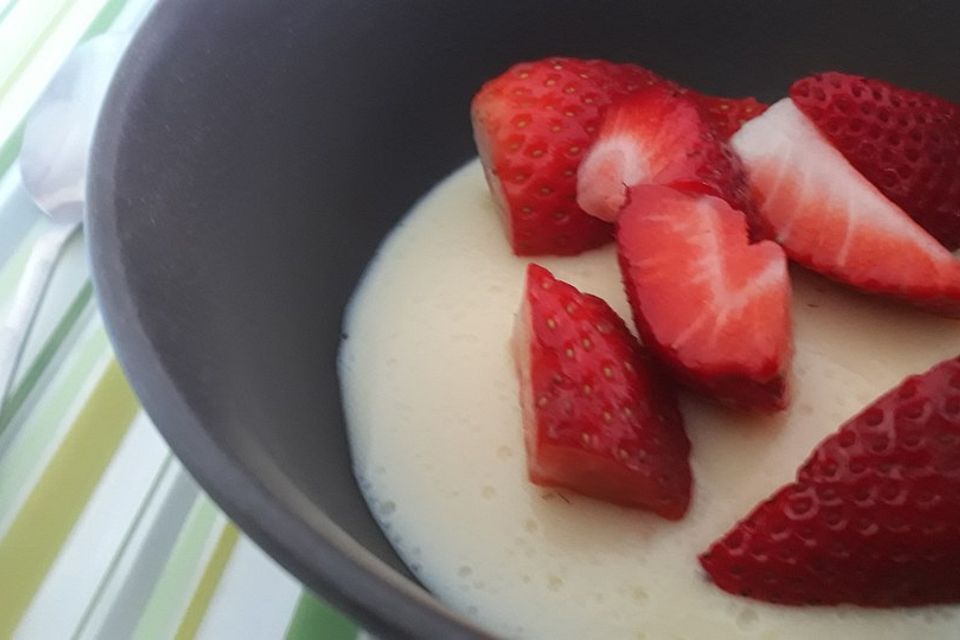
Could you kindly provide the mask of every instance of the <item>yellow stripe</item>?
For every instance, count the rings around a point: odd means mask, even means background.
[[[116,361],[111,361],[39,480],[30,493],[0,545],[0,638],[11,637],[64,544],[138,411],[138,404]]]
[[[193,640],[204,618],[213,596],[225,570],[239,537],[237,528],[232,523],[227,523],[223,530],[194,593],[190,603],[182,619],[174,640]]]

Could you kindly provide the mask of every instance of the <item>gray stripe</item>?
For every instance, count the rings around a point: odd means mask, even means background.
[[[128,552],[126,548],[132,538],[142,535],[143,528],[152,526],[145,536],[115,599],[97,625],[93,614],[102,595],[99,591],[74,636],[74,640],[83,639],[115,639],[132,637],[156,583],[165,566],[188,515],[199,493],[199,489],[194,480],[171,457],[160,477],[175,474],[174,484],[152,522],[146,523],[141,521],[145,509],[141,510],[131,533],[119,551],[111,569],[111,575],[119,562]]]

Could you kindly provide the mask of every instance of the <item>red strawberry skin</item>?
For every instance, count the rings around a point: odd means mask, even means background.
[[[608,108],[596,140],[578,170],[577,196],[579,205],[590,214],[605,220],[614,221],[626,202],[629,188],[639,184],[659,184],[724,198],[736,209],[749,210],[750,195],[745,175],[738,158],[718,135],[695,101],[670,84],[662,83],[644,88],[632,95],[612,103]],[[721,120],[722,127],[730,128],[726,120]]]
[[[762,114],[769,106],[752,97],[740,98],[732,98],[709,96],[692,91],[688,91],[686,95],[696,102],[705,120],[712,126],[718,137],[722,140],[727,140],[737,132],[743,124]]]
[[[637,186],[630,191],[630,201],[618,220],[618,255],[626,291],[641,338],[678,379],[694,389],[728,406],[774,412],[788,406],[787,377],[793,352],[790,307],[791,293],[785,254],[779,246],[769,240],[749,245],[745,215],[716,197],[691,194],[660,186]]]
[[[924,374],[911,377],[881,397],[820,444],[798,472],[796,481],[778,490],[699,558],[702,565],[717,586],[731,593],[780,604],[799,605],[848,603],[872,608],[960,602],[960,357],[941,363]]]
[[[603,301],[557,279],[545,268],[532,264],[528,267],[525,297],[515,328],[513,347],[520,380],[529,476],[535,484],[563,488],[619,505],[648,509],[669,520],[681,519],[689,505],[692,480],[689,459],[690,446],[673,391],[657,379],[637,341],[617,314]]]
[[[907,90],[887,82],[838,72],[830,72],[799,79],[790,88],[790,97],[843,154],[850,163],[885,195],[908,213],[913,219],[950,250],[960,248],[960,105],[929,94]]]
[[[613,226],[587,214],[576,203],[578,166],[596,138],[607,105],[649,86],[664,83],[687,93],[699,106],[702,101],[704,118],[726,136],[751,114],[762,111],[754,99],[717,99],[677,87],[646,68],[633,64],[559,57],[519,63],[483,85],[473,99],[471,109],[474,137],[490,188],[503,220],[512,251],[518,255],[575,255],[613,240]]]
[[[960,317],[960,261],[894,203],[883,195],[837,150],[790,98],[785,98],[742,127],[730,142],[746,169],[755,205],[753,224],[759,235],[779,242],[790,258],[806,267],[866,293],[889,297],[942,315]]]
[[[613,100],[660,81],[656,74],[637,65],[556,57],[517,64],[500,76],[486,83],[474,97],[471,110],[475,139],[488,181],[503,217],[512,249],[516,255],[574,255],[609,242],[613,236],[613,226],[585,214],[576,203],[576,171],[596,136],[604,108]]]

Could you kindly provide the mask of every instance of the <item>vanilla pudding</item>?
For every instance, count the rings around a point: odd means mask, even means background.
[[[777,487],[789,481],[817,443],[865,405],[904,378],[960,352],[960,323],[853,293],[807,272],[793,271],[795,343],[791,409],[775,416],[754,416],[720,409],[686,394],[681,398],[692,450],[693,500],[686,519],[671,523],[648,512],[617,507],[565,492],[537,487],[527,482],[518,386],[508,346],[528,261],[544,265],[559,278],[608,301],[626,320],[630,318],[613,245],[573,258],[517,258],[511,253],[477,160],[452,174],[421,201],[385,241],[348,309],[340,369],[356,476],[372,510],[402,558],[429,589],[446,603],[495,633],[509,637],[561,639],[611,638],[687,640],[741,638],[792,640],[829,637],[847,640],[960,639],[960,606],[875,610],[852,607],[783,607],[732,596],[708,583],[696,557]]]

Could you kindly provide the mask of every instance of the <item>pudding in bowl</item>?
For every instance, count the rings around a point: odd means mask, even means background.
[[[862,407],[912,373],[924,371],[960,348],[959,322],[864,296],[799,268],[792,271],[795,344],[791,406],[784,412],[762,417],[722,408],[688,393],[681,396],[696,483],[688,515],[676,523],[647,512],[610,505],[565,491],[539,488],[527,482],[521,409],[509,344],[528,260],[512,255],[478,161],[474,160],[445,179],[419,202],[385,241],[354,297],[346,317],[340,369],[355,470],[368,504],[400,555],[432,593],[494,633],[512,638],[762,638],[766,640],[799,640],[827,634],[852,640],[955,639],[960,611],[956,605],[886,609],[853,607],[784,607],[732,596],[710,584],[696,557],[760,501],[791,479],[814,447]],[[572,257],[536,258],[558,277],[607,300],[622,317],[630,317],[613,246]]]

